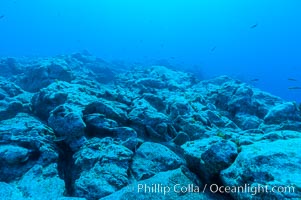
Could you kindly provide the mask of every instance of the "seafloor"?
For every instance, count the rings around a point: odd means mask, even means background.
[[[300,106],[294,102],[288,102],[240,81],[224,76],[209,80],[200,81],[191,74],[173,70],[162,66],[142,67],[122,67],[85,54],[80,53],[47,58],[0,58],[0,199],[19,200],[25,199],[48,200],[93,200],[162,199],[177,200],[204,199],[208,200],[229,199],[301,199],[301,119]]]

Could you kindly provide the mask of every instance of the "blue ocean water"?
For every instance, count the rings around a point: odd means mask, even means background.
[[[0,0],[0,56],[49,56],[77,52],[85,49],[95,55],[108,60],[120,60],[131,63],[137,62],[147,64],[156,61],[165,63],[197,73],[200,78],[208,78],[226,74],[240,79],[273,94],[278,95],[287,100],[301,101],[301,39],[301,11],[301,0],[247,0],[243,1],[231,0],[226,1],[216,0],[143,0],[42,0]]]

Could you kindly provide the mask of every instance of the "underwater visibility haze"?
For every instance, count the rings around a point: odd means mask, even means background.
[[[147,0],[143,1],[135,0],[63,0],[42,1],[34,0],[21,1],[15,0],[3,0],[0,4],[0,15],[4,17],[0,18],[0,56],[45,56],[77,52],[87,50],[96,56],[109,60],[118,60],[147,64],[163,60],[167,63],[196,72],[203,78],[210,78],[219,75],[230,75],[288,100],[301,101],[301,90],[288,88],[300,87],[301,63],[300,57],[301,51],[301,30],[300,15],[301,2],[297,0],[267,0],[263,1],[257,0],[238,1],[234,0],[225,1],[219,0]],[[289,78],[299,80],[293,83]]]
[[[173,200],[203,199],[210,200],[242,200],[246,199],[279,200],[301,200],[301,0],[295,0],[145,0],[0,0],[0,200],[139,200],[150,199]]]

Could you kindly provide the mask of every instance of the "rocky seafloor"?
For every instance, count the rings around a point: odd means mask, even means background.
[[[240,81],[226,76],[200,81],[191,74],[178,71],[161,66],[139,67],[125,69],[89,55],[80,53],[47,58],[0,58],[0,199],[19,200],[25,199],[50,200],[86,200],[169,199],[181,200],[200,199],[216,200],[221,199],[301,199],[301,118],[300,105],[294,102],[288,102]]]

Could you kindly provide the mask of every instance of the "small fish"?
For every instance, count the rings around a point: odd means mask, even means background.
[[[260,79],[256,78],[249,81],[254,82],[260,81],[258,80]]]
[[[54,139],[52,140],[55,142],[60,142],[66,140],[67,136],[63,136],[61,137],[57,137]]]
[[[211,48],[211,52],[216,51],[214,50],[218,47],[214,46],[215,47]]]
[[[256,28],[258,25],[257,23],[251,26],[249,27],[252,29]]]
[[[0,15],[0,19],[3,19],[5,16],[6,15]]]
[[[301,90],[301,87],[299,86],[295,86],[291,87],[288,87],[289,90]]]
[[[297,79],[291,78],[286,79],[289,81],[297,81]]]
[[[176,58],[173,56],[171,56],[170,59],[174,60]]]

